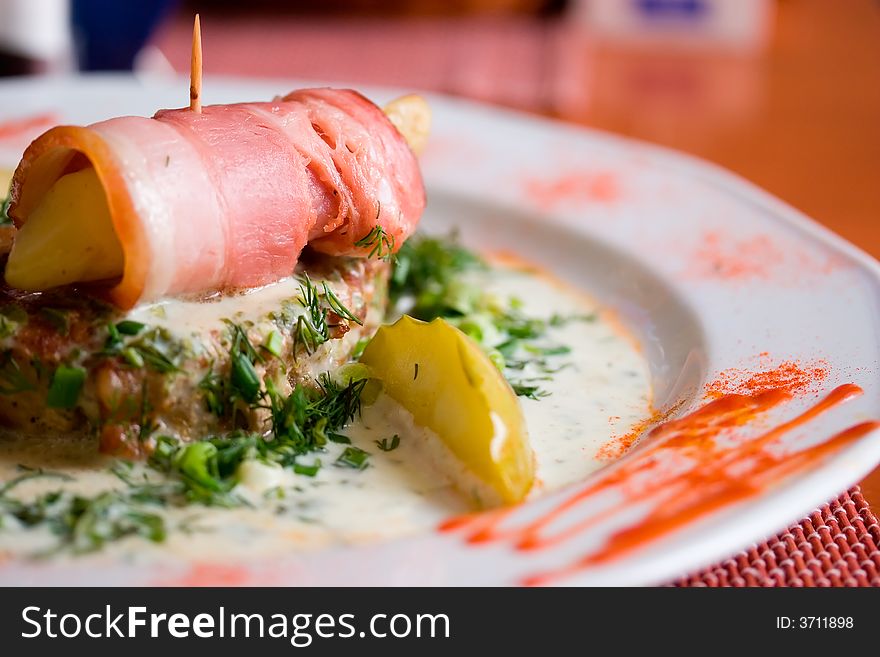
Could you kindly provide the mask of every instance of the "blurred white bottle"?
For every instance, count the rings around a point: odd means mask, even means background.
[[[775,0],[573,0],[570,9],[572,18],[588,26],[592,34],[614,40],[641,43],[666,43],[691,47],[710,47],[748,51],[760,50],[768,43],[775,14]]]
[[[49,72],[59,72],[73,68],[73,45],[70,16],[70,0],[0,0],[0,52],[33,61],[36,69]]]

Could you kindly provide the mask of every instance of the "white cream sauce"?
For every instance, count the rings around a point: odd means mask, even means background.
[[[189,556],[204,561],[225,561],[239,557],[271,556],[334,544],[372,541],[430,529],[449,516],[474,509],[473,500],[455,488],[467,474],[431,431],[415,426],[411,416],[391,399],[381,395],[375,403],[364,408],[362,418],[346,430],[353,444],[370,453],[369,466],[362,471],[333,465],[345,446],[333,444],[325,452],[301,460],[320,459],[323,465],[314,478],[256,463],[246,465],[236,489],[253,506],[222,510],[192,504],[184,508],[161,510],[169,529],[167,541],[158,545],[137,537],[108,544],[101,553],[136,562]],[[622,328],[585,296],[550,279],[510,269],[498,269],[488,274],[484,285],[500,298],[518,297],[526,315],[543,318],[556,314],[596,315],[592,321],[574,321],[550,330],[552,342],[571,346],[571,353],[550,358],[553,365],[566,367],[536,383],[551,394],[536,401],[520,397],[538,467],[538,479],[532,496],[580,480],[604,463],[596,458],[598,448],[651,415],[651,394],[648,367],[635,344]],[[21,473],[17,464],[69,474],[71,482],[41,477],[20,483],[9,495],[25,500],[57,488],[91,496],[104,490],[126,487],[110,470],[113,460],[97,455],[91,442],[48,439],[26,441],[0,440],[0,482],[8,482]],[[198,332],[240,312],[252,315],[253,298],[249,295],[200,304],[166,304],[137,311],[151,324],[164,322],[177,333]],[[0,555],[29,555],[49,549],[57,541],[46,529],[24,530],[8,526],[0,528]],[[260,306],[297,296],[295,282],[286,282],[261,290]],[[374,441],[400,436],[399,448],[381,452]],[[156,479],[160,475],[142,466],[134,466],[130,476]],[[61,551],[55,558],[82,560],[100,557],[75,557]],[[526,370],[525,375],[546,376],[542,372]]]
[[[224,330],[224,319],[240,323],[244,318],[253,321],[267,320],[267,316],[276,309],[280,308],[283,302],[297,299],[301,295],[298,277],[291,277],[244,294],[218,295],[200,301],[170,300],[162,301],[137,308],[128,315],[130,319],[150,325],[163,327],[180,337],[204,334],[212,330]],[[296,302],[289,307],[297,313],[303,312],[301,305]],[[332,286],[336,294],[340,293],[340,284],[336,283]]]

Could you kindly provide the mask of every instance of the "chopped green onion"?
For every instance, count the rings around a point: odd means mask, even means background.
[[[293,471],[297,474],[313,477],[317,474],[321,467],[321,461],[316,459],[312,465],[308,465],[295,462],[293,465]]]
[[[140,368],[144,366],[145,362],[140,352],[134,347],[128,347],[122,350],[121,354],[124,360],[135,368]]]
[[[186,445],[178,459],[177,466],[182,474],[194,482],[212,491],[218,491],[223,489],[219,476],[217,458],[218,450],[215,445],[207,441],[200,441]]]
[[[169,357],[155,346],[146,343],[142,344],[132,345],[132,348],[136,350],[146,364],[158,372],[163,374],[178,371],[177,367]]]
[[[111,349],[118,346],[122,343],[122,338],[120,333],[115,324],[111,323],[107,325],[108,335],[105,345],[107,349]]]
[[[60,365],[54,372],[48,391],[47,400],[47,406],[51,408],[73,408],[77,402],[86,377],[86,372],[83,368]]]
[[[359,339],[354,348],[351,355],[351,360],[358,360],[363,354],[368,344],[369,344],[370,338],[365,337]]]
[[[539,346],[528,344],[524,344],[524,349],[530,353],[538,355],[550,356],[557,355],[563,355],[571,353],[571,347],[563,345],[546,347]]]
[[[347,436],[334,432],[327,432],[327,438],[332,442],[340,444],[350,444],[351,440]]]
[[[283,339],[278,331],[272,330],[266,338],[262,347],[271,354],[279,358],[283,357],[282,356]]]
[[[170,436],[165,435],[161,435],[157,437],[154,450],[150,457],[150,463],[164,469],[168,469],[173,465],[172,461],[180,446],[180,441]]]
[[[258,400],[261,386],[259,377],[249,358],[244,353],[232,353],[230,381],[233,387],[242,397],[247,402],[252,403]]]
[[[115,327],[118,332],[124,335],[134,336],[140,333],[146,326],[145,324],[131,320],[125,320],[116,324]]]
[[[347,467],[359,470],[365,469],[368,465],[369,453],[357,447],[349,446],[344,451],[337,459],[335,464],[342,467]]]
[[[343,386],[347,385],[353,381],[358,381],[371,378],[372,373],[369,367],[361,363],[347,363],[339,368],[333,375],[333,380]]]

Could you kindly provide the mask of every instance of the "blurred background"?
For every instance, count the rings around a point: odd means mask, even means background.
[[[465,96],[617,132],[688,151],[735,170],[823,222],[877,257],[880,251],[880,0],[382,0],[0,0],[0,74],[125,70],[158,75],[188,71],[192,14],[202,14],[205,74],[296,78],[356,84],[382,84]]]
[[[876,257],[880,256],[880,2],[876,0],[261,0],[137,0],[0,0],[0,75],[132,70],[145,76],[188,73],[193,13],[201,13],[205,74],[311,79],[352,84],[379,84],[460,95],[624,134],[690,152],[732,169],[803,210]],[[880,502],[880,471],[863,484],[868,501]]]

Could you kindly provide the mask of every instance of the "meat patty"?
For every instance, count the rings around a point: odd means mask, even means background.
[[[97,437],[101,451],[134,458],[151,453],[158,435],[170,435],[192,441],[238,429],[260,432],[268,430],[268,411],[253,400],[253,384],[269,380],[279,393],[287,394],[297,382],[315,383],[321,374],[331,372],[349,360],[359,341],[371,335],[383,316],[390,265],[379,260],[330,257],[307,253],[298,266],[296,278],[240,295],[215,296],[204,300],[166,301],[124,312],[69,287],[41,293],[27,293],[4,287],[0,290],[0,425],[17,434],[74,434]]]

